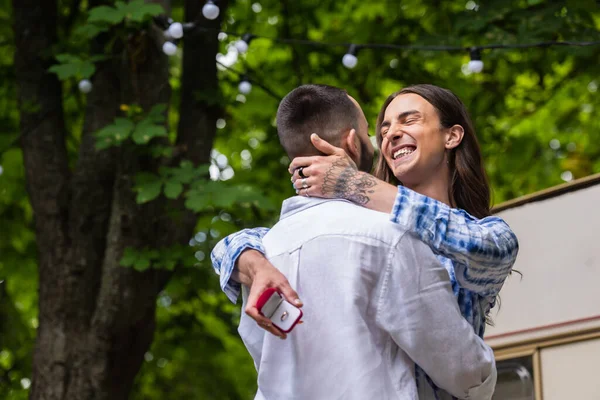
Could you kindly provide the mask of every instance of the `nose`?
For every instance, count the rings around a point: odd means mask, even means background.
[[[392,131],[391,134],[388,134],[388,138],[390,142],[393,142],[401,138],[403,134],[403,133],[400,129],[396,129]]]

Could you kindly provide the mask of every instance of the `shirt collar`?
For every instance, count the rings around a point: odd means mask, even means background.
[[[283,201],[281,210],[280,219],[283,219],[310,208],[327,202],[336,201],[343,202],[352,203],[346,200],[342,199],[326,199],[310,197],[300,196],[294,196]]]

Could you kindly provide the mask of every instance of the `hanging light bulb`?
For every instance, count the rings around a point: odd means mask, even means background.
[[[484,65],[482,60],[481,59],[481,54],[479,49],[475,47],[474,47],[470,49],[470,56],[471,60],[469,62],[467,67],[470,72],[475,73],[480,73],[483,69]]]
[[[92,91],[93,86],[90,80],[86,79],[84,79],[79,82],[78,87],[81,92],[86,94]]]
[[[177,51],[177,47],[175,43],[168,41],[166,41],[163,45],[162,49],[165,54],[169,56],[171,56],[175,55]]]
[[[238,51],[241,54],[245,54],[248,50],[251,41],[254,37],[254,35],[247,33],[243,35],[241,39],[235,42],[235,47]]]
[[[249,94],[250,93],[252,89],[252,85],[249,80],[245,75],[240,82],[238,86],[239,92],[245,95]]]
[[[344,55],[342,61],[343,65],[347,68],[352,69],[357,65],[358,60],[356,56],[357,51],[358,49],[356,45],[352,44],[349,48],[348,52]]]
[[[184,33],[183,26],[180,22],[175,22],[171,24],[170,24],[167,30],[167,33],[170,38],[178,39],[182,38]]]
[[[203,16],[207,19],[212,20],[216,19],[219,15],[220,11],[219,7],[211,0],[208,0],[204,6],[203,5],[202,12]]]

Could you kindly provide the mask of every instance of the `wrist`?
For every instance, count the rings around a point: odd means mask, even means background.
[[[245,275],[251,280],[253,280],[257,272],[260,267],[261,261],[266,260],[263,254],[256,250],[252,249],[248,249],[243,251],[240,255],[238,259],[237,266],[239,273]]]

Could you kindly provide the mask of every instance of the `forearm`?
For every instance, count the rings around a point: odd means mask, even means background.
[[[338,175],[334,177],[325,176],[323,188],[324,194],[336,198],[342,198],[353,202],[357,204],[376,211],[390,213],[394,205],[397,194],[397,188],[367,173],[359,171],[351,167],[347,167]]]

